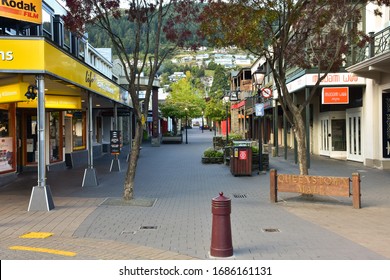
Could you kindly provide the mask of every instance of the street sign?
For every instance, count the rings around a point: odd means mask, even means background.
[[[264,98],[270,98],[272,95],[272,90],[269,88],[263,88],[262,90],[262,94]]]
[[[264,103],[257,103],[255,106],[255,111],[256,109],[255,114],[256,116],[260,116],[260,117],[264,116]]]

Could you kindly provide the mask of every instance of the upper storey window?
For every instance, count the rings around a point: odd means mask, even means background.
[[[42,12],[42,23],[43,35],[51,40],[53,40],[53,15],[45,9],[43,9]]]

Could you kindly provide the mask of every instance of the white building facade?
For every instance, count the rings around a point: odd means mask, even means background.
[[[362,120],[362,143],[363,161],[365,165],[383,169],[390,169],[390,48],[389,44],[390,34],[390,9],[386,7],[380,7],[383,15],[380,17],[374,15],[374,11],[377,7],[372,4],[366,6],[365,14],[366,30],[372,40],[363,51],[360,61],[348,68],[348,71],[366,79],[366,87],[363,95]]]

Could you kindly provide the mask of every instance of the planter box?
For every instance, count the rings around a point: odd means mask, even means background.
[[[224,147],[225,145],[225,141],[221,138],[223,137],[218,136],[214,136],[213,139],[213,145],[214,149],[220,149]]]
[[[263,153],[262,156],[262,160],[263,170],[265,171],[269,170],[269,154],[267,153]],[[259,166],[259,158],[258,154],[254,154],[253,156],[252,154],[252,171],[254,170],[258,170]]]
[[[202,157],[202,163],[207,164],[220,164],[224,162],[224,158],[222,157]]]

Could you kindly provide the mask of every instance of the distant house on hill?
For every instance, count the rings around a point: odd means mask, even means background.
[[[187,63],[192,61],[193,59],[193,57],[191,56],[186,56],[182,58],[181,59],[181,63]]]
[[[170,75],[168,78],[170,82],[175,82],[181,79],[186,77],[186,76],[184,72],[174,72],[174,74]]]
[[[196,56],[196,59],[197,61],[202,60],[208,59],[210,57],[209,54],[200,54]]]
[[[236,58],[235,60],[235,64],[240,66],[244,66],[251,65],[252,63],[251,59],[247,58]]]

